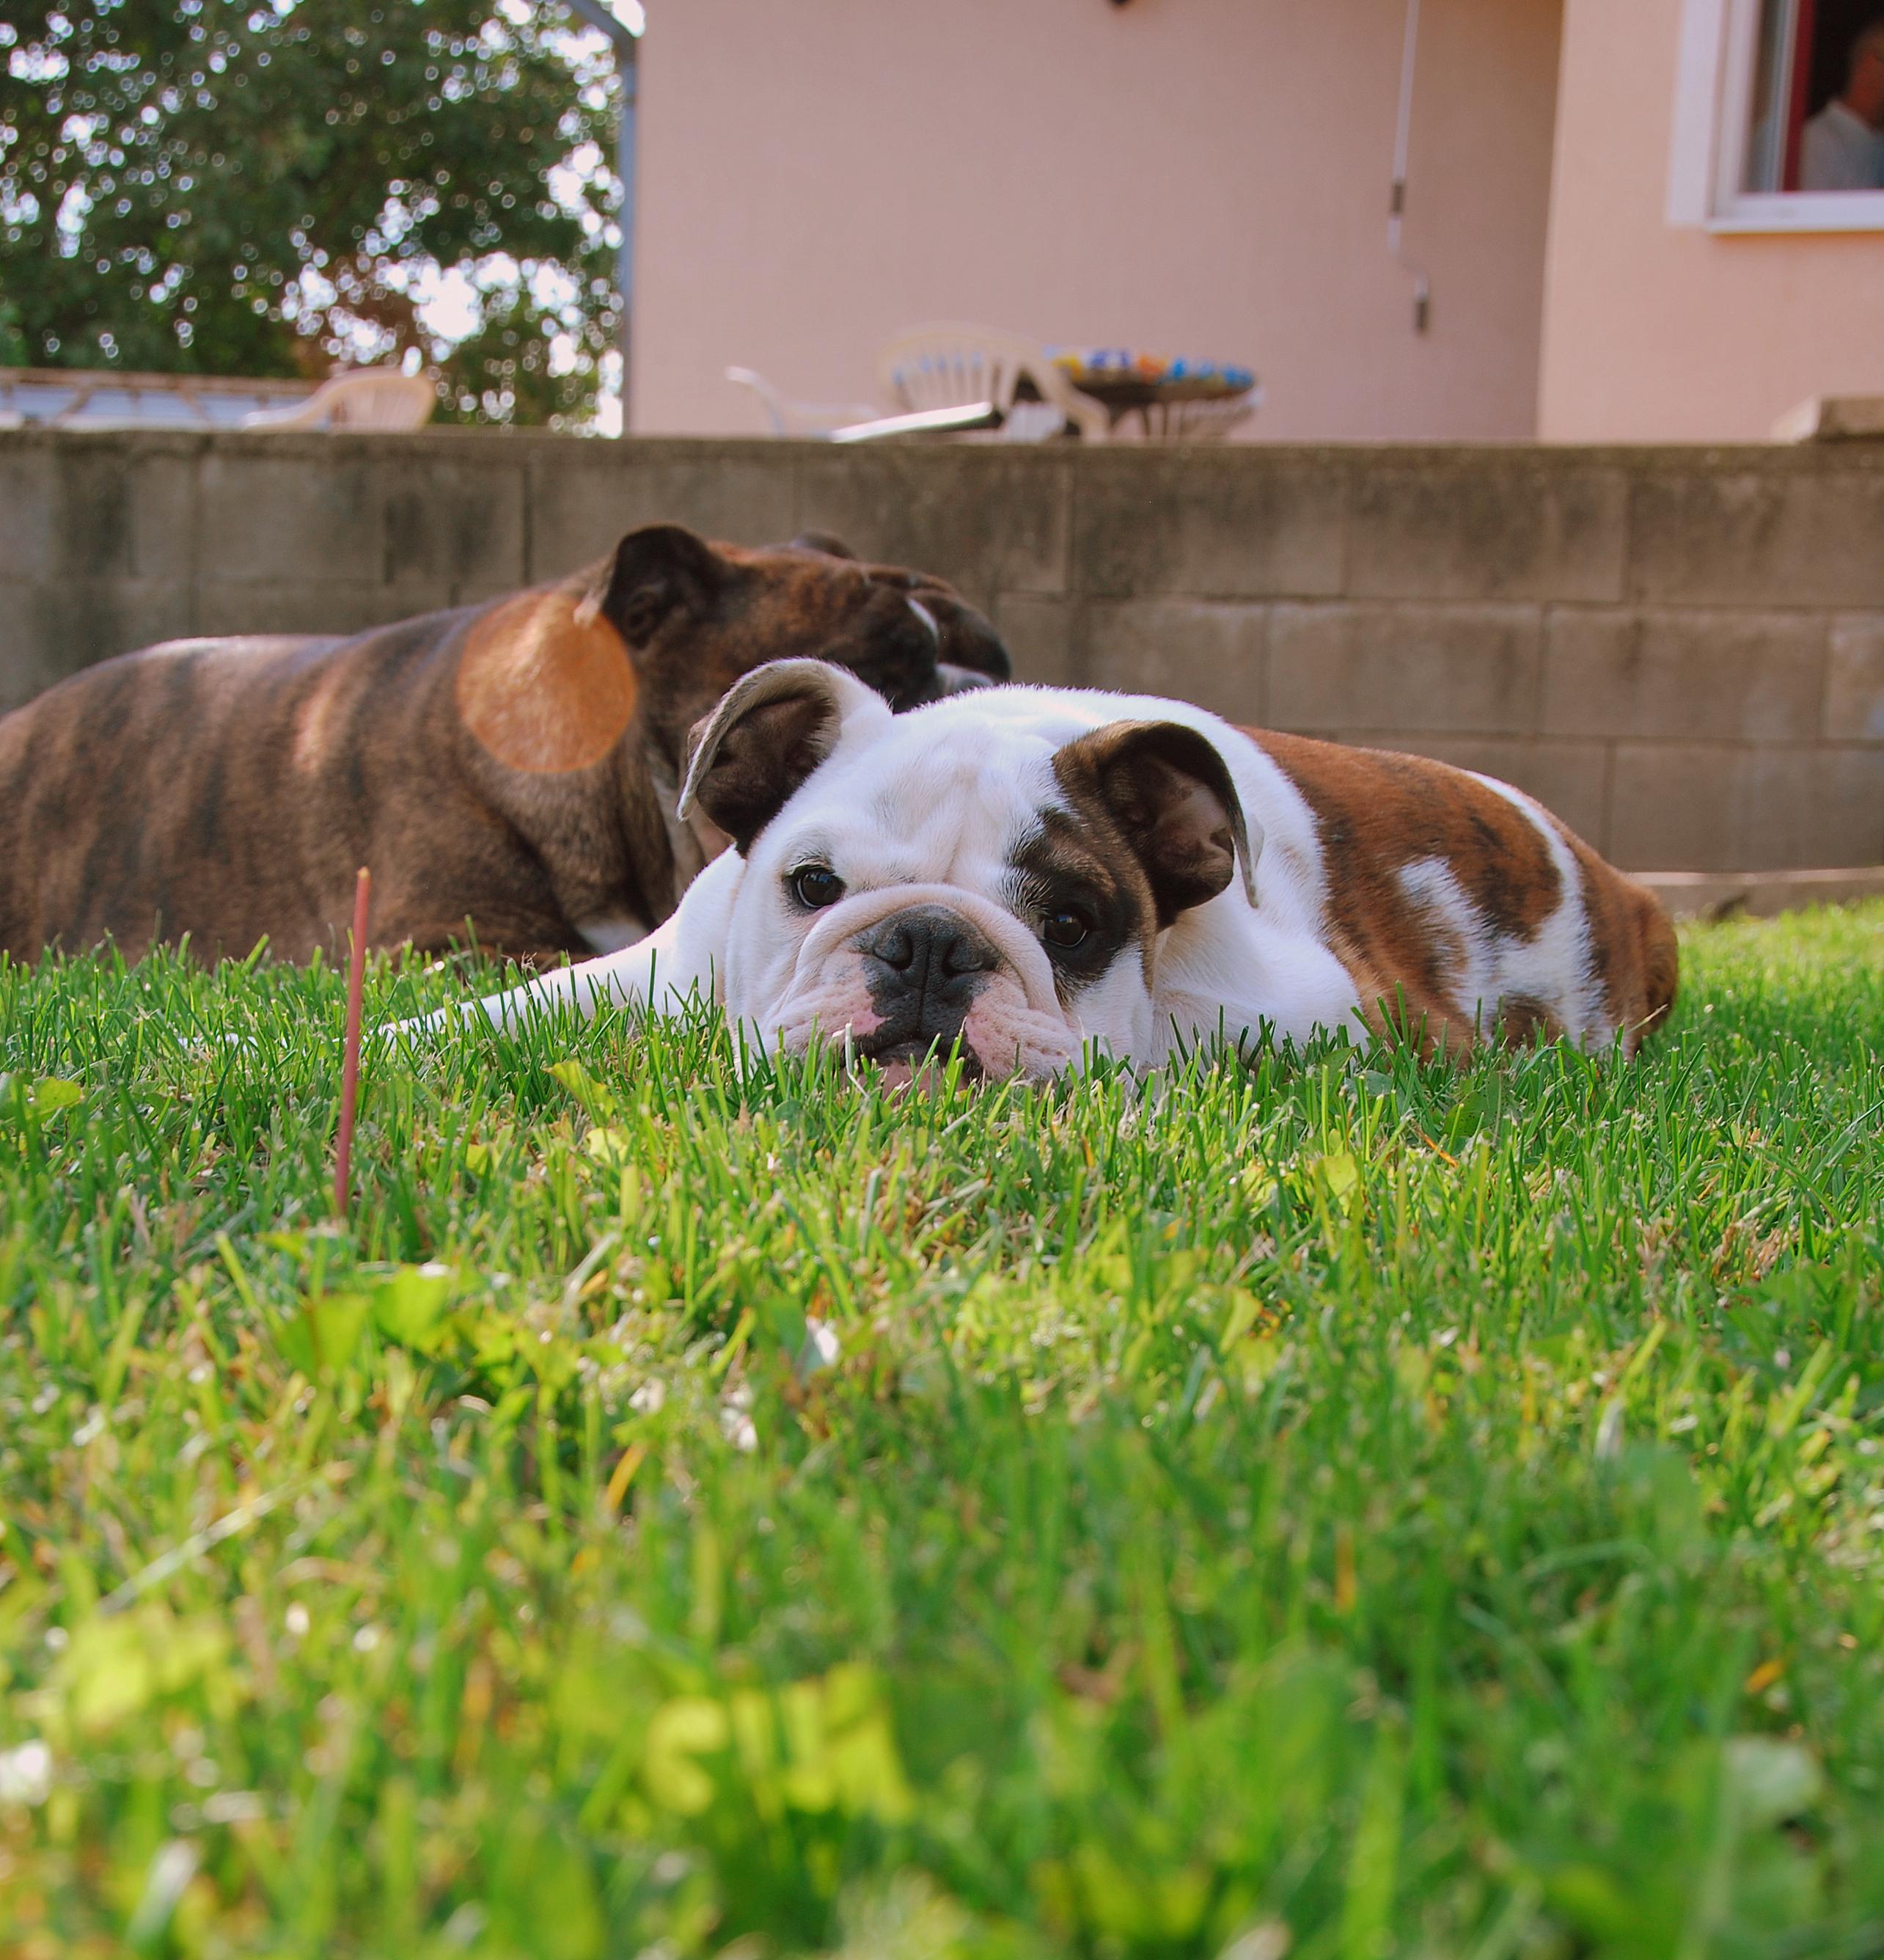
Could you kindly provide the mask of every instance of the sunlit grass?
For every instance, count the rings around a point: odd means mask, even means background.
[[[545,1026],[368,1064],[351,1221],[338,1228],[329,1195],[344,986],[332,972],[74,961],[0,985],[0,1953],[251,1955],[1853,1955],[1884,1949],[1884,907],[1691,935],[1677,1024],[1636,1066],[1547,1048],[1449,1072],[1338,1042],[1177,1075],[886,1099],[821,1060],[741,1076],[714,1029]],[[481,976],[377,968],[368,1013],[391,1019],[468,990]]]

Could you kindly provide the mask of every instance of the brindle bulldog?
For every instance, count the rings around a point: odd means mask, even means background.
[[[607,562],[548,586],[341,638],[268,637],[180,641],[103,662],[0,720],[0,950],[21,959],[112,940],[127,959],[185,935],[199,956],[245,956],[265,938],[274,955],[297,960],[342,944],[359,865],[373,872],[373,943],[434,952],[464,942],[527,962],[612,951],[637,940],[670,914],[691,879],[726,842],[709,820],[675,815],[688,731],[747,670],[793,654],[841,663],[899,710],[1009,673],[1008,655],[990,626],[943,583],[913,571],[860,564],[835,539],[812,536],[768,550],[712,544],[674,525],[630,533]]]

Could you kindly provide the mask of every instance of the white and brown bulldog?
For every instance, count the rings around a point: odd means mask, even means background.
[[[1656,899],[1611,868],[1528,796],[1488,778],[1418,759],[1240,729],[1185,704],[1128,695],[1010,686],[978,691],[897,716],[847,671],[815,660],[765,666],[736,684],[698,731],[681,796],[734,841],[688,889],[673,918],[642,943],[482,1001],[497,1024],[563,1002],[589,1013],[610,1001],[672,1012],[697,997],[720,1004],[748,1045],[790,1053],[831,1038],[902,1076],[958,1042],[968,1067],[987,1077],[1053,1076],[1094,1048],[1146,1067],[1197,1041],[1365,1026],[1459,1057],[1483,1040],[1553,1039],[1631,1054],[1673,1003],[1676,941]]]

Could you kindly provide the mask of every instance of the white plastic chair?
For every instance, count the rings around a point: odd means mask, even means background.
[[[913,329],[891,340],[879,357],[879,379],[886,393],[910,413],[936,411],[990,402],[1005,417],[1001,434],[1009,441],[1038,441],[1058,435],[1070,425],[1087,442],[1104,441],[1109,434],[1110,417],[1102,404],[1081,394],[1038,345],[1014,334],[958,323],[936,323]],[[1038,401],[1015,400],[1021,382],[1030,383]]]
[[[764,376],[747,368],[735,366],[726,369],[726,379],[750,390],[757,397],[770,425],[770,434],[780,438],[827,436],[839,428],[872,418],[877,412],[872,406],[856,403],[826,404],[792,402],[783,397]]]
[[[311,429],[386,431],[408,431],[422,427],[430,418],[437,402],[437,385],[432,380],[389,369],[361,371],[329,378],[304,400],[283,409],[256,411],[243,416],[238,427],[249,431],[288,431]]]

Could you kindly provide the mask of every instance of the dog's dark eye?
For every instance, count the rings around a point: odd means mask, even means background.
[[[1047,945],[1063,950],[1077,948],[1087,939],[1092,928],[1091,921],[1083,913],[1073,910],[1061,910],[1048,915],[1042,923],[1042,937]]]
[[[801,868],[792,874],[790,882],[792,891],[800,903],[809,909],[824,909],[835,904],[844,896],[845,887],[843,880],[827,867],[812,866]]]

